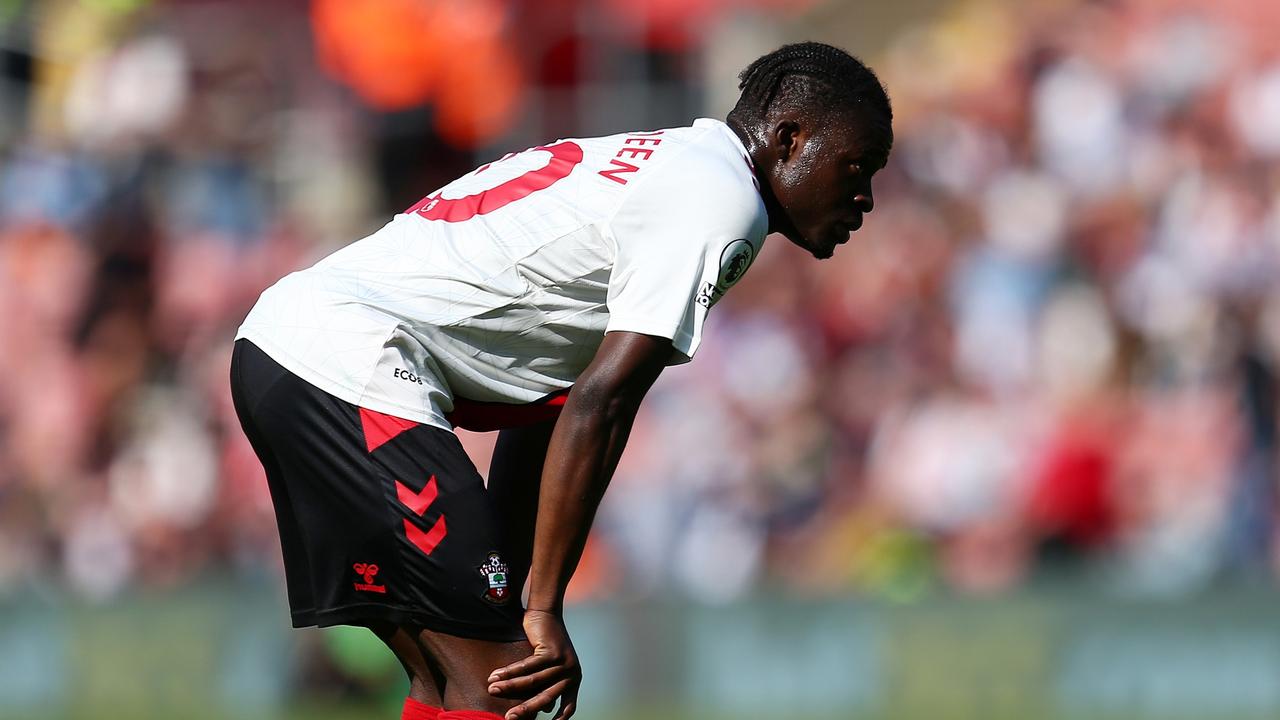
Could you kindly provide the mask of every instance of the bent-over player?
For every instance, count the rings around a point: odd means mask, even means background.
[[[349,624],[369,627],[394,651],[412,681],[402,718],[421,720],[534,716],[559,704],[557,719],[573,715],[582,672],[562,619],[564,593],[641,401],[664,367],[689,360],[699,347],[707,313],[752,264],[768,232],[778,232],[819,259],[829,257],[873,208],[871,177],[886,163],[892,141],[890,101],[876,76],[856,58],[825,44],[788,45],[755,61],[741,74],[741,97],[725,122],[705,118],[683,127],[549,143],[488,163],[419,201],[375,233],[280,281],[264,293],[238,332],[231,369],[233,396],[242,425],[265,468],[281,536],[293,625]],[[452,429],[500,430],[487,488]]]

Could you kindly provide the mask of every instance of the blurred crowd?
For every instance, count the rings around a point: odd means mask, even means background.
[[[1083,577],[1115,593],[1175,594],[1230,579],[1267,580],[1273,575],[1276,462],[1276,358],[1280,356],[1280,297],[1274,280],[1280,236],[1280,48],[1266,32],[1280,21],[1274,4],[1152,2],[965,3],[895,38],[878,66],[897,107],[894,159],[877,180],[876,207],[863,230],[829,262],[814,263],[784,247],[766,254],[720,309],[704,362],[666,383],[614,499],[663,505],[673,527],[664,533],[619,511],[616,519],[630,533],[618,548],[652,547],[654,580],[671,572],[697,595],[726,598],[771,581],[800,591],[837,592],[851,588],[907,601],[939,588],[984,595],[1064,576]]]
[[[1280,351],[1280,48],[1268,35],[1280,16],[1265,0],[1061,2],[960,2],[894,36],[883,55],[869,56],[896,104],[896,144],[865,227],[832,259],[819,263],[775,235],[744,280],[714,309],[696,362],[667,372],[647,400],[572,589],[579,600],[673,594],[722,603],[751,593],[856,594],[907,602],[935,592],[996,593],[1079,572],[1120,593],[1183,594],[1230,577],[1268,581],[1276,574],[1277,362]],[[744,12],[799,23],[812,2],[698,2],[697,24],[662,24],[674,3],[475,2],[454,19],[483,57],[422,49],[409,36],[362,54],[380,29],[408,27],[402,15],[361,14],[354,8],[434,9],[422,27],[439,26],[441,1],[0,1],[0,591],[53,582],[104,600],[129,589],[174,586],[211,573],[265,575],[279,571],[278,540],[261,470],[235,420],[226,380],[233,332],[259,292],[277,278],[376,228],[392,213],[495,154],[559,136],[640,128],[581,121],[604,84],[649,108],[644,120],[671,125],[705,113],[705,87],[736,82],[699,73],[704,34]],[[464,435],[483,472],[493,436]],[[418,70],[389,85],[381,62]],[[548,5],[573,11],[569,24],[548,22]],[[773,47],[737,48],[749,59]]]

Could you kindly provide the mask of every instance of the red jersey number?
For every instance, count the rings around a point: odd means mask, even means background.
[[[565,141],[552,145],[533,148],[525,152],[542,151],[549,152],[551,156],[548,164],[541,168],[528,171],[517,177],[506,181],[492,188],[459,198],[443,198],[440,192],[422,199],[405,213],[415,213],[429,220],[441,220],[447,222],[461,222],[492,212],[533,193],[547,188],[570,174],[583,158],[583,149],[574,142]],[[481,172],[490,166],[486,165],[476,171]]]

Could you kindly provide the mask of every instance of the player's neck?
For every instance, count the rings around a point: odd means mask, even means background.
[[[765,155],[766,144],[735,121],[727,118],[726,123],[739,139],[746,150],[751,163],[752,170],[756,178],[761,197],[765,205],[769,220],[769,232],[778,232],[783,229],[779,220],[783,216],[781,207],[774,194],[768,176],[762,169],[768,165],[768,159]]]

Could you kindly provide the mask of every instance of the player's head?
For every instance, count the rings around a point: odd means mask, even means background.
[[[862,224],[862,216],[873,208],[871,176],[886,164],[893,140],[891,107],[886,91],[874,73],[861,61],[842,50],[822,43],[808,42],[783,46],[750,64],[740,75],[741,96],[726,120],[745,139],[763,185],[772,228],[821,259],[827,257]]]

